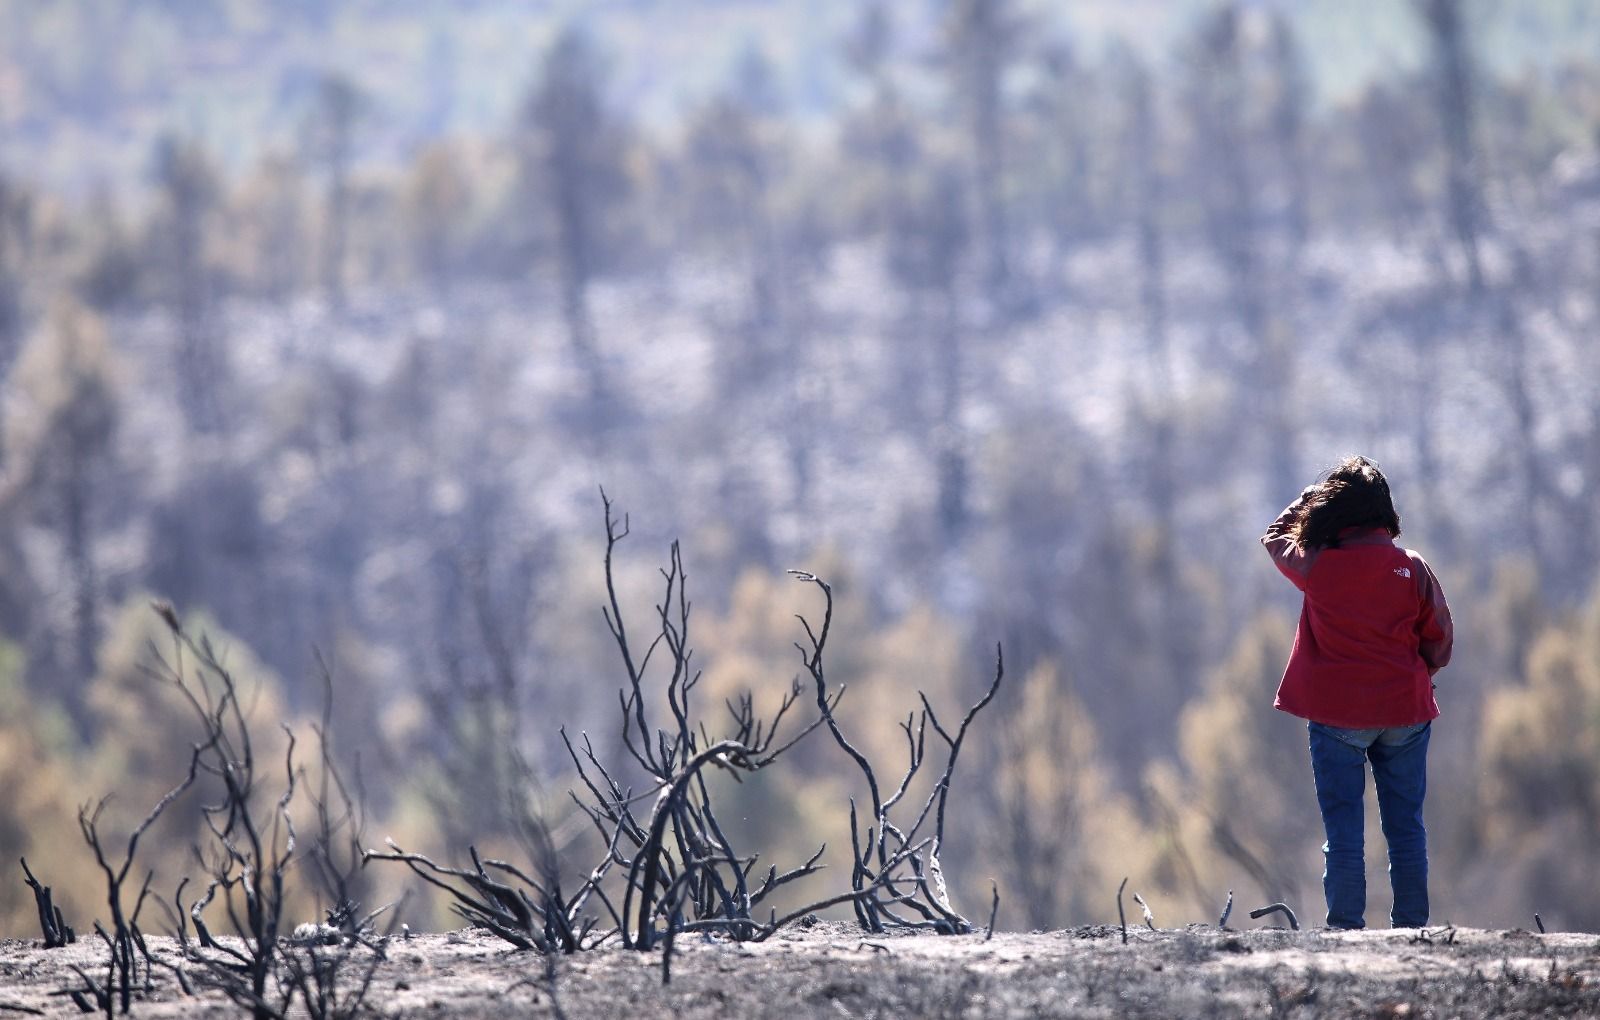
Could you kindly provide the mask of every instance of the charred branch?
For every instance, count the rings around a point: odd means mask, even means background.
[[[197,984],[219,990],[258,1020],[274,1020],[284,1015],[295,992],[277,981],[279,934],[283,918],[285,876],[298,857],[290,807],[297,790],[296,737],[284,726],[283,790],[264,812],[257,808],[263,785],[253,734],[245,716],[237,683],[208,638],[189,635],[169,605],[155,606],[173,638],[171,659],[158,655],[150,674],[172,686],[192,711],[204,740],[194,746],[192,771],[206,774],[220,791],[220,801],[200,808],[210,845],[194,849],[206,873],[206,888],[187,913],[195,928],[198,945],[188,945],[181,919],[178,934]],[[217,901],[241,941],[238,949],[215,940],[204,918],[204,910]]]
[[[52,888],[41,885],[29,868],[25,858],[21,858],[20,862],[25,875],[26,884],[31,888],[35,897],[45,948],[59,948],[76,941],[76,933],[65,922],[59,907],[53,903]]]
[[[1122,943],[1126,946],[1128,939],[1126,919],[1122,896],[1128,881],[1126,876],[1118,886],[1117,893],[1117,904]]]
[[[1278,902],[1251,911],[1249,916],[1254,920],[1278,912],[1283,913],[1291,929],[1296,931],[1300,930],[1297,918],[1293,911],[1285,903]]]
[[[908,744],[908,762],[902,777],[887,801],[881,795],[882,786],[870,760],[845,736],[835,711],[845,687],[829,693],[823,656],[833,614],[832,588],[813,573],[790,570],[796,580],[816,585],[824,597],[824,616],[819,630],[803,617],[799,618],[808,643],[795,642],[805,668],[812,677],[819,714],[835,741],[856,766],[865,781],[871,806],[870,822],[863,828],[855,801],[851,801],[852,861],[852,889],[857,893],[856,912],[859,923],[869,932],[882,933],[886,926],[930,930],[945,934],[967,934],[974,926],[952,908],[943,876],[941,861],[948,799],[957,760],[972,721],[995,698],[1004,675],[1003,653],[998,647],[994,678],[982,696],[967,711],[953,734],[941,724],[931,702],[919,691],[922,709],[900,724]],[[931,791],[909,823],[893,815],[926,760],[927,730],[929,726],[945,746],[945,763]],[[927,852],[910,850],[931,816],[934,831],[924,844]],[[882,894],[866,894],[870,886],[882,889]]]
[[[800,618],[809,645],[799,645],[815,698],[817,715],[805,724],[790,723],[807,691],[795,678],[771,711],[761,712],[751,692],[725,700],[726,718],[719,734],[693,698],[702,674],[694,667],[687,576],[678,544],[672,544],[653,613],[654,633],[642,645],[627,623],[615,576],[616,548],[631,530],[602,490],[606,544],[603,618],[620,657],[624,680],[617,695],[624,763],[604,763],[587,734],[560,736],[578,780],[568,795],[605,849],[574,890],[565,890],[554,843],[540,818],[523,818],[524,847],[533,866],[483,859],[469,846],[470,867],[456,867],[398,846],[363,852],[363,860],[397,863],[448,896],[457,915],[511,944],[547,956],[593,948],[615,935],[626,949],[663,950],[663,980],[670,980],[674,940],[684,932],[757,942],[820,910],[849,903],[865,930],[881,933],[887,926],[960,935],[976,929],[951,906],[940,859],[954,771],[971,724],[998,692],[1005,668],[998,652],[994,679],[955,727],[944,726],[928,699],[900,724],[906,743],[906,767],[893,787],[881,783],[871,762],[846,737],[836,712],[845,687],[829,688],[823,665],[833,608],[830,587],[811,573],[791,572],[821,588],[827,601],[820,629]],[[735,780],[768,767],[823,725],[855,764],[869,788],[870,815],[851,804],[851,871],[849,888],[782,915],[768,905],[778,891],[822,871],[822,847],[795,868],[758,870],[759,856],[737,851],[718,815],[715,776],[719,770]],[[907,803],[914,780],[928,762],[929,733],[944,753],[938,776],[921,802]],[[989,917],[991,936],[1000,898],[996,887]],[[641,793],[627,785],[641,772],[647,781]]]
[[[175,800],[196,781],[204,745],[198,745],[193,749],[187,774],[181,782],[165,794],[130,834],[120,863],[114,864],[109,858],[99,826],[101,815],[110,798],[103,798],[93,806],[86,804],[79,808],[78,819],[80,831],[103,876],[111,925],[109,934],[98,921],[93,925],[108,949],[107,976],[103,985],[94,982],[82,973],[95,1002],[108,1017],[129,1013],[136,984],[146,991],[151,987],[151,974],[138,925],[138,919],[149,890],[152,874],[147,874],[130,911],[124,905],[123,888],[136,860],[140,839]]]

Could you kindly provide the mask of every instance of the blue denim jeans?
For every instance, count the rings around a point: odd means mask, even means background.
[[[1388,854],[1393,900],[1392,927],[1423,927],[1428,921],[1427,856],[1423,811],[1426,782],[1426,753],[1432,724],[1384,729],[1343,729],[1312,722],[1308,725],[1310,752],[1317,794],[1326,834],[1324,884],[1329,928],[1365,928],[1366,885],[1363,841],[1365,768],[1370,761]]]

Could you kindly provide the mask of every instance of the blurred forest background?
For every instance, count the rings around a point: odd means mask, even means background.
[[[1458,620],[1456,661],[1440,676],[1429,810],[1437,922],[1600,929],[1592,855],[1600,816],[1600,8],[1586,0],[1082,0],[468,2],[0,0],[0,869],[0,932],[34,934],[33,903],[13,862],[24,853],[82,929],[101,894],[72,813],[112,789],[108,818],[137,819],[182,772],[189,738],[178,705],[143,670],[161,596],[229,652],[264,734],[322,711],[318,651],[334,677],[337,752],[370,798],[370,835],[442,856],[511,842],[511,803],[531,796],[579,862],[597,853],[571,815],[561,724],[615,758],[622,673],[603,621],[601,484],[633,521],[617,562],[625,610],[648,629],[671,539],[683,539],[706,707],[748,686],[770,705],[799,670],[794,614],[821,608],[782,568],[816,570],[839,594],[828,676],[850,686],[840,715],[891,772],[918,687],[949,715],[981,694],[1003,641],[1009,681],[967,742],[946,863],[961,907],[982,914],[996,878],[1007,928],[1109,921],[1124,874],[1166,925],[1215,920],[1229,888],[1251,907],[1279,899],[1320,920],[1320,836],[1301,723],[1270,708],[1299,603],[1254,541],[1281,506],[1342,453],[1373,455],[1393,479],[1407,537],[1438,569]],[[781,866],[847,845],[848,764],[822,737],[737,789],[738,825]],[[163,896],[185,871],[198,811],[173,812],[147,842]],[[1388,900],[1374,818],[1369,924],[1384,923]],[[412,926],[451,923],[441,910],[413,903]]]

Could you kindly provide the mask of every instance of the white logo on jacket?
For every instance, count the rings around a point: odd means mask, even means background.
[[[1412,576],[1408,567],[1401,567],[1399,568],[1394,568],[1394,573],[1399,576],[1409,578]]]

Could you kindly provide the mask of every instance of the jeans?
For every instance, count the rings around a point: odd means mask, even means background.
[[[1388,845],[1389,875],[1393,893],[1392,927],[1424,927],[1428,921],[1427,857],[1423,810],[1426,781],[1426,753],[1432,724],[1382,729],[1344,729],[1311,722],[1308,727],[1310,752],[1318,800],[1326,833],[1324,885],[1328,928],[1365,928],[1366,884],[1363,840],[1365,767],[1370,760],[1378,800],[1382,829]]]

